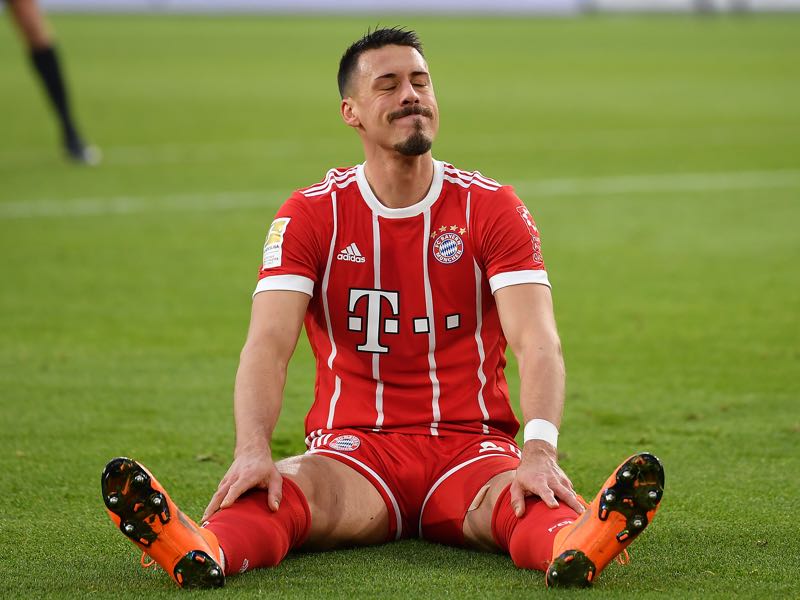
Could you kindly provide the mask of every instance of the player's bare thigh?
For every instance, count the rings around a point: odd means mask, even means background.
[[[43,14],[35,0],[12,0],[6,3],[9,10],[28,46],[34,49],[40,49],[45,48],[52,44],[52,36]]]
[[[471,503],[463,524],[464,538],[467,546],[478,550],[495,552],[499,550],[492,533],[492,516],[494,507],[500,494],[513,480],[516,471],[510,470],[499,474],[491,478],[481,489]]]
[[[311,527],[309,536],[302,548],[310,550],[322,550],[345,546],[378,544],[385,541],[389,526],[389,513],[383,498],[371,483],[361,474],[334,459],[322,456],[306,454],[281,460],[276,466],[281,474],[290,477],[302,490],[308,502],[311,512]]]

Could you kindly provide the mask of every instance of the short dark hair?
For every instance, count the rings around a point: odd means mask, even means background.
[[[399,27],[390,28],[382,28],[369,31],[361,38],[348,47],[341,58],[337,78],[340,95],[343,99],[346,94],[346,89],[353,72],[357,66],[360,55],[366,51],[381,48],[388,45],[410,46],[424,56],[421,42],[415,31]]]

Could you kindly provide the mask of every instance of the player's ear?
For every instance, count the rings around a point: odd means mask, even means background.
[[[361,123],[356,113],[357,112],[351,97],[347,97],[341,100],[340,112],[344,122],[349,126],[356,128],[360,127]]]

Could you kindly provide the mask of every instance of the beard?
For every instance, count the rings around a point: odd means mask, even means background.
[[[422,123],[418,120],[416,124],[416,130],[407,139],[394,145],[392,149],[405,156],[418,156],[427,153],[432,147],[432,140],[425,135],[422,130]]]

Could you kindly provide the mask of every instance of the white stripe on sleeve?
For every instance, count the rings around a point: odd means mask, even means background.
[[[309,278],[298,275],[276,275],[266,277],[259,280],[255,289],[253,296],[261,292],[278,290],[295,291],[304,293],[310,296],[313,296],[314,281]]]
[[[545,285],[551,287],[546,271],[542,270],[523,270],[496,274],[489,279],[489,283],[492,293],[502,288],[515,285],[530,283]]]

